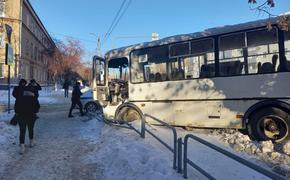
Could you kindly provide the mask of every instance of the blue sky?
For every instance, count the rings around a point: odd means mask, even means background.
[[[267,18],[267,14],[260,14],[251,10],[247,0],[152,0],[132,0],[129,7],[105,44],[101,43],[101,48],[102,54],[111,49],[151,40],[151,32],[157,32],[161,38],[178,34],[190,33],[204,30],[208,28],[226,25],[236,24],[249,21]],[[34,0],[30,0],[31,4],[52,37],[63,40],[68,36],[74,37],[80,41],[85,51],[84,60],[90,61],[92,56],[96,54],[97,38],[92,33],[96,34],[100,33],[102,38],[106,33],[123,1],[124,0]],[[276,0],[276,6],[270,11],[274,14],[280,14],[284,12],[290,11],[290,0]],[[264,0],[257,0],[258,3]],[[135,38],[127,38],[132,36]]]

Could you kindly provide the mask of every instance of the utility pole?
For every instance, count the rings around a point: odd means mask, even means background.
[[[100,39],[100,35],[98,32],[98,36],[97,49],[97,54],[100,58],[101,56],[101,44]]]
[[[98,37],[95,33],[91,33],[89,34],[97,38],[97,55],[96,53],[97,56],[101,57],[101,44],[100,35],[98,32]]]

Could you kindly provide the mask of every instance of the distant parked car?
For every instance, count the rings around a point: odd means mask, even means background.
[[[94,101],[93,96],[93,92],[92,88],[86,86],[86,87],[81,89],[82,94],[83,93],[80,98],[81,102],[83,105],[85,111],[91,113],[95,113],[99,108],[98,104]]]

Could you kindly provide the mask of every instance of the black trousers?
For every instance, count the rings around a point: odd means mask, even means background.
[[[36,115],[34,114],[32,115],[18,115],[18,125],[19,123],[20,134],[19,138],[20,144],[24,144],[25,142],[26,127],[27,128],[28,128],[29,135],[29,139],[33,139],[34,133],[34,126],[36,118]]]
[[[65,97],[68,97],[68,89],[64,89],[64,93]]]
[[[72,115],[72,110],[76,107],[74,106],[78,105],[80,109],[80,113],[83,114],[84,114],[83,111],[83,106],[81,102],[79,101],[81,100],[72,100],[72,103],[69,111],[69,115]]]

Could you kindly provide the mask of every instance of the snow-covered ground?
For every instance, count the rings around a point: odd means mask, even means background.
[[[35,134],[37,145],[33,148],[28,148],[23,156],[18,154],[18,127],[9,125],[9,121],[14,114],[0,113],[0,179],[119,179],[157,179],[183,179],[181,175],[176,173],[172,168],[172,154],[151,136],[147,134],[144,140],[134,131],[109,125],[104,123],[100,115],[95,118],[89,117],[76,117],[71,119],[67,118],[67,109],[55,109],[55,104],[62,104],[69,105],[69,100],[64,100],[62,91],[53,92],[51,91],[41,91],[40,98],[41,103],[48,104],[48,108],[39,114],[40,118],[36,121]],[[208,141],[237,154],[265,168],[270,169],[285,177],[286,179],[290,179],[290,142],[280,145],[269,142],[264,142],[260,143],[251,141],[248,137],[235,130],[217,130],[203,131],[199,130],[189,131],[185,131],[177,128],[179,137],[184,137],[186,133],[191,133]],[[266,179],[268,178],[195,142],[191,141],[189,145],[189,158],[218,179]],[[162,127],[148,126],[153,131],[158,134],[170,144],[172,143],[171,132]],[[204,179],[206,178],[188,166],[188,171],[189,179]],[[134,123],[135,127],[140,123]],[[0,100],[5,98],[1,96]]]
[[[43,90],[39,91],[39,100],[41,104],[57,104],[62,103],[59,98],[50,98],[52,97],[64,95],[64,90],[62,89],[60,89],[56,91],[52,90],[55,88],[53,87],[42,87],[42,89]],[[8,103],[8,91],[6,90],[0,90],[0,105],[7,105]],[[13,88],[12,90],[11,88],[10,95],[10,100],[11,104],[14,104],[15,100],[15,99],[12,95]]]
[[[96,119],[89,119],[86,117],[82,117],[70,119],[66,118],[66,112],[56,113],[39,113],[40,118],[36,123],[36,127],[35,134],[37,142],[36,146],[32,148],[28,148],[23,156],[18,154],[18,128],[7,124],[10,117],[2,115],[0,125],[1,133],[0,137],[1,141],[0,148],[0,179],[109,179],[107,180],[116,179],[147,179],[183,179],[172,168],[172,164],[168,155],[161,150],[142,141],[138,135],[130,130],[124,130],[114,127],[109,126]]]

